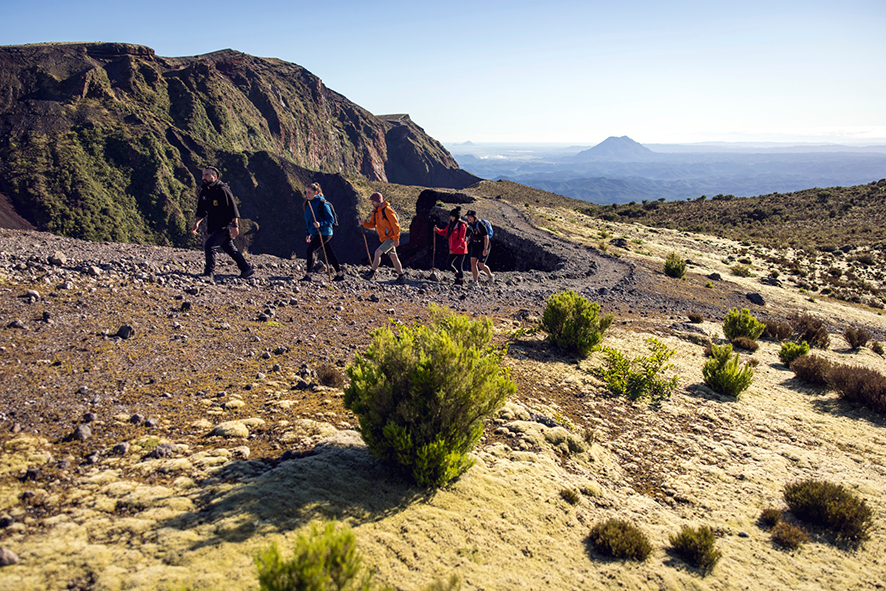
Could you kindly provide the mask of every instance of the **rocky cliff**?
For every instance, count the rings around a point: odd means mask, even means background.
[[[303,249],[291,236],[302,237],[301,190],[305,182],[320,181],[342,217],[354,219],[358,195],[346,180],[355,178],[432,187],[464,188],[478,179],[459,168],[449,153],[406,115],[375,116],[324,85],[318,77],[296,64],[225,50],[201,56],[165,58],[144,46],[112,43],[76,43],[0,47],[0,193],[7,216],[21,226],[23,220],[40,229],[79,238],[193,246],[197,242],[188,234],[201,168],[214,163],[239,199],[246,228],[244,243],[254,251],[286,255],[291,248]]]

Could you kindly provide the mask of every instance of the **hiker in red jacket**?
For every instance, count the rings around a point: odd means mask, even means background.
[[[448,238],[449,251],[448,266],[454,270],[456,278],[455,285],[464,285],[463,263],[468,251],[466,239],[467,225],[465,222],[460,220],[461,211],[461,207],[458,206],[450,211],[450,222],[448,226],[443,228],[437,228],[435,225],[435,232],[440,235]]]

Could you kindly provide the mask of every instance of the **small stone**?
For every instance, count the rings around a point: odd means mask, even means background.
[[[247,438],[249,435],[249,430],[242,422],[236,421],[232,421],[219,424],[210,432],[209,436],[218,436],[226,438]]]
[[[91,412],[86,412],[83,416],[83,421],[87,423],[93,422],[97,420],[97,416],[95,413]]]
[[[30,469],[26,470],[25,474],[23,478],[24,481],[32,480],[36,480],[39,476],[39,470],[33,468]]]
[[[6,548],[0,548],[0,567],[4,567],[14,565],[18,563],[19,559],[17,555],[10,550]]]
[[[744,538],[749,538],[750,536],[747,532],[743,531],[740,531],[738,534],[739,537]]]
[[[89,465],[94,465],[98,463],[100,459],[99,453],[95,452],[86,457],[86,463]]]
[[[129,417],[129,422],[133,424],[138,424],[144,421],[144,416],[139,414],[134,414]]]
[[[0,518],[0,529],[4,529],[16,522],[11,516],[5,515]]]
[[[155,418],[149,418],[144,421],[144,426],[148,428],[154,428],[158,426],[158,420]]]
[[[762,306],[765,305],[765,301],[761,294],[757,293],[749,293],[745,296],[751,303]]]
[[[174,444],[170,443],[161,443],[155,447],[152,451],[146,454],[145,458],[159,459],[164,458],[172,458],[176,453],[176,448]]]
[[[238,459],[247,460],[250,454],[250,448],[247,446],[239,446],[231,449],[232,456]]]
[[[20,433],[22,429],[21,424],[16,422],[12,425],[11,430],[10,428],[11,433],[16,434]]]
[[[115,336],[125,340],[130,338],[135,335],[135,331],[133,327],[126,325],[122,325],[118,330]]]
[[[7,328],[21,329],[25,329],[25,325],[24,324],[20,319],[16,319],[7,324]]]
[[[48,264],[55,266],[64,266],[67,262],[67,258],[64,253],[57,251],[52,255],[47,258]]]
[[[92,433],[90,427],[86,425],[79,425],[74,431],[71,436],[72,440],[80,441],[84,441],[91,437]]]

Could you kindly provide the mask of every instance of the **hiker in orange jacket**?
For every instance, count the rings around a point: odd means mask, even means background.
[[[381,242],[380,246],[375,250],[370,271],[364,276],[367,280],[371,280],[375,277],[376,271],[381,262],[382,254],[388,254],[398,275],[396,282],[401,284],[405,282],[405,278],[401,264],[397,255],[396,248],[399,244],[401,231],[397,214],[390,205],[384,199],[381,193],[375,192],[370,196],[370,201],[374,208],[371,216],[366,220],[360,222],[362,226],[368,229],[375,229]]]
[[[450,211],[450,222],[447,227],[441,228],[435,227],[435,232],[442,236],[448,236],[449,253],[448,266],[453,269],[456,277],[455,284],[460,285],[464,284],[463,264],[468,251],[466,239],[467,225],[465,222],[460,220],[461,208],[462,207],[458,206]]]

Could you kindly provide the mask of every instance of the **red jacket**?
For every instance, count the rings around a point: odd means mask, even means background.
[[[448,238],[448,241],[450,254],[467,254],[468,252],[466,238],[467,224],[462,221],[458,221],[454,229]],[[448,226],[441,229],[435,227],[435,232],[440,235],[446,236],[448,231]]]

